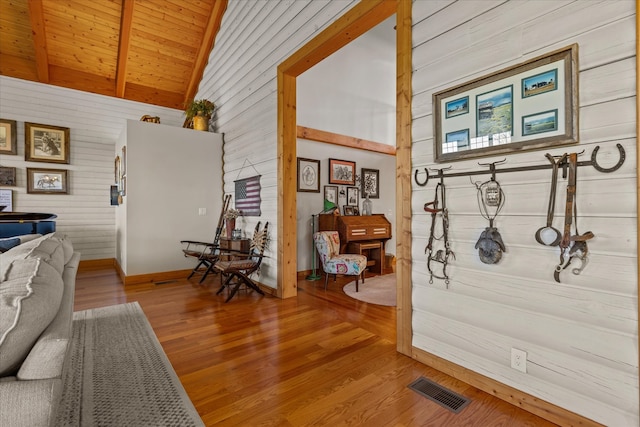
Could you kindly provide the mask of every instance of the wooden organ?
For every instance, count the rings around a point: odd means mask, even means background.
[[[338,231],[341,245],[340,253],[355,253],[367,255],[367,264],[372,267],[371,271],[379,274],[383,274],[385,259],[385,244],[392,236],[390,223],[383,214],[376,214],[364,216],[343,216],[331,214],[323,214],[318,216],[318,227],[319,231],[326,231],[333,230]]]

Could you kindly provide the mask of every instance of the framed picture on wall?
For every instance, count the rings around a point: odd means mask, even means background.
[[[17,137],[16,128],[17,128],[15,120],[10,120],[0,119],[0,154],[15,155],[17,154]]]
[[[329,184],[348,185],[355,186],[356,162],[336,159],[329,159]]]
[[[347,205],[352,206],[358,206],[359,204],[359,188],[357,187],[347,187]]]
[[[25,123],[25,161],[70,164],[70,128],[30,123]]]
[[[68,194],[68,184],[67,180],[68,174],[68,170],[58,169],[27,168],[27,193],[32,194]]]
[[[436,163],[501,154],[506,154],[578,143],[578,44],[573,44],[521,63],[475,79],[463,84],[433,94],[434,142],[434,155]]]
[[[318,160],[303,158],[297,158],[297,192],[313,192],[320,193],[320,161]]]
[[[368,194],[370,199],[377,199],[380,197],[379,192],[379,170],[373,169],[361,168],[361,192],[362,196],[364,197]]]
[[[16,167],[0,167],[0,186],[16,186]]]
[[[325,201],[333,204],[336,205],[338,204],[338,187],[336,186],[324,186],[324,199]]]

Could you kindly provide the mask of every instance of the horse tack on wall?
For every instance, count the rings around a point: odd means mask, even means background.
[[[452,161],[578,143],[578,45],[574,44],[545,55],[437,93],[433,94],[434,128],[434,157],[436,162]]]

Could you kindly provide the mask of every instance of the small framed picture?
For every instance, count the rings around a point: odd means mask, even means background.
[[[30,123],[25,123],[25,161],[70,164],[70,128]]]
[[[353,215],[358,216],[360,215],[359,207],[357,206],[353,206]]]
[[[10,120],[0,119],[0,154],[17,155],[17,128],[16,121]]]
[[[354,214],[354,206],[344,205],[343,208],[343,215],[348,216],[353,216]]]
[[[335,205],[339,204],[338,203],[338,187],[336,186],[324,186],[324,197],[325,201],[332,203]]]
[[[329,159],[329,184],[348,185],[355,186],[355,177],[356,163],[351,161],[342,160],[334,159]]]
[[[0,186],[16,186],[16,167],[0,167]]]
[[[110,188],[110,204],[111,206],[115,206],[119,205],[118,200],[119,193],[118,190],[118,186],[116,185],[111,185]]]
[[[358,206],[359,204],[359,188],[357,187],[347,187],[347,205],[352,206]]]
[[[53,169],[27,168],[27,193],[32,194],[68,194],[68,171],[61,169]]]
[[[320,161],[318,160],[303,158],[297,158],[297,192],[313,192],[320,193]]]
[[[558,129],[558,110],[553,110],[525,116],[522,117],[522,135],[525,136],[548,132],[552,132]]]
[[[371,169],[361,168],[361,193],[364,198],[368,194],[370,199],[377,199],[380,197],[379,192],[379,170],[375,169]]]

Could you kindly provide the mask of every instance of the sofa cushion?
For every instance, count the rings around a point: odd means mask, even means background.
[[[73,249],[69,249],[70,244],[68,241],[64,244],[65,237],[56,233],[50,233],[42,236],[19,245],[0,255],[0,281],[6,273],[6,271],[14,260],[18,259],[35,258],[40,258],[55,268],[59,274],[63,274],[65,261],[71,258]]]
[[[61,274],[51,265],[40,258],[29,258],[25,259],[13,259],[8,266],[3,265],[4,273],[0,280],[0,376],[15,374],[42,332],[46,329],[56,315],[60,306],[64,289]]]

